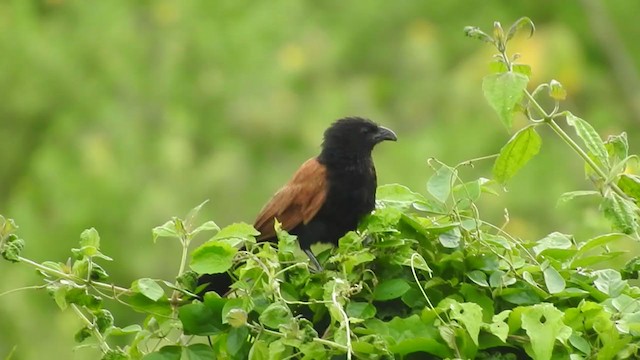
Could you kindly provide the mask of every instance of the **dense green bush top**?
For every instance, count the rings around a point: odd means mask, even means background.
[[[499,153],[450,166],[432,158],[429,162],[434,171],[423,194],[396,183],[378,188],[376,210],[362,221],[357,232],[348,232],[334,249],[316,249],[325,271],[312,273],[294,238],[277,227],[278,243],[256,243],[256,230],[241,222],[220,229],[213,221],[197,222],[202,203],[182,219],[177,217],[153,229],[154,239],[166,247],[165,238],[176,239],[182,251],[175,281],[141,278],[126,287],[110,284],[107,270],[112,259],[101,252],[101,239],[95,228],[85,229],[68,262],[35,262],[21,255],[25,245],[13,220],[0,216],[0,252],[6,260],[34,266],[43,276],[44,286],[61,309],[73,311],[83,323],[75,338],[81,345],[99,347],[104,359],[212,359],[361,358],[560,359],[600,359],[637,358],[640,354],[640,289],[632,282],[640,275],[640,257],[621,264],[622,248],[637,248],[640,178],[631,172],[634,164],[625,133],[603,140],[588,122],[559,107],[568,94],[555,79],[528,91],[531,69],[507,53],[507,43],[521,30],[534,27],[526,17],[505,30],[496,22],[491,35],[470,26],[466,34],[491,44],[498,50],[492,73],[483,79],[484,96],[506,126],[511,129],[514,112],[523,112],[530,123],[515,133]],[[477,204],[481,197],[496,196],[508,180],[537,155],[542,145],[539,127],[548,127],[584,161],[586,173],[594,189],[565,193],[563,202],[582,196],[593,197],[614,231],[584,240],[556,231],[540,239],[522,239],[483,219]],[[209,293],[197,299],[196,280],[199,274],[228,272],[235,279],[230,295]],[[143,322],[126,326],[117,322],[109,309],[116,301],[146,315]],[[462,170],[479,162],[495,159],[491,178],[466,179]],[[190,249],[195,237],[214,233],[202,246]],[[576,132],[577,142],[557,123],[563,120]],[[548,108],[540,104],[544,96],[553,104]]]

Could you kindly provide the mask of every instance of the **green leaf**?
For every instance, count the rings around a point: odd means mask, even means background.
[[[205,344],[192,344],[184,348],[184,356],[180,359],[185,360],[216,360],[216,355],[212,348]]]
[[[227,339],[227,350],[229,354],[236,358],[241,359],[245,359],[248,355],[250,343],[248,340],[249,332],[249,328],[245,326],[237,328],[231,328],[228,334]],[[211,350],[208,351],[212,354]]]
[[[489,283],[487,281],[487,274],[479,270],[473,270],[471,271],[466,273],[466,276],[475,283],[483,287],[489,287]]]
[[[378,301],[385,301],[401,297],[402,295],[410,289],[410,285],[403,279],[389,279],[379,283],[376,287],[374,291],[373,298]]]
[[[259,319],[262,324],[272,329],[278,329],[282,325],[288,323],[293,317],[289,308],[285,305],[281,303],[276,302],[269,305],[260,315]]]
[[[551,265],[546,262],[541,266],[543,269],[543,274],[546,286],[548,291],[552,294],[556,294],[562,292],[566,288],[566,283],[564,279],[556,269]]]
[[[194,302],[191,304],[184,305],[179,308],[178,316],[182,323],[185,335],[197,335],[206,336],[221,333],[230,327],[222,322],[222,310],[227,300],[220,297],[213,292],[208,292],[204,298],[204,302]]]
[[[592,196],[599,196],[600,194],[599,192],[595,191],[587,190],[589,191],[576,191],[568,192],[561,194],[557,202],[557,205],[561,205],[566,203],[579,197]]]
[[[622,279],[621,275],[618,271],[611,269],[604,269],[592,272],[596,277],[593,283],[597,289],[613,298],[617,297],[620,295],[627,285],[627,281]]]
[[[217,224],[213,221],[207,221],[199,226],[191,232],[191,235],[195,235],[203,231],[219,231],[220,229]]]
[[[623,132],[619,135],[610,135],[607,139],[605,143],[605,147],[608,153],[612,164],[615,164],[628,158],[628,154],[629,146],[626,132]]]
[[[245,242],[255,242],[255,237],[261,234],[253,226],[246,223],[241,222],[239,223],[234,223],[223,228],[213,237],[209,241],[214,241],[223,242],[235,247],[239,246]]]
[[[549,303],[541,303],[529,307],[528,311],[523,312],[521,317],[522,327],[525,330],[531,341],[531,346],[534,354],[534,358],[538,360],[551,360],[556,339],[565,342],[572,335],[572,329],[563,323],[563,313],[559,310]]]
[[[96,229],[92,227],[83,231],[80,236],[80,247],[93,247],[97,251],[100,247],[100,237]]]
[[[440,244],[446,248],[459,248],[462,237],[460,230],[457,227],[450,230],[439,235],[438,238]]]
[[[346,312],[349,317],[361,319],[368,319],[374,317],[376,313],[376,307],[369,303],[363,302],[358,302],[352,301],[347,304],[346,308]]]
[[[568,340],[571,345],[578,350],[587,355],[591,354],[591,347],[589,343],[586,339],[582,337],[574,330]]]
[[[526,17],[521,17],[512,24],[509,29],[506,36],[506,41],[510,40],[514,37],[516,33],[526,27],[529,27],[530,29],[529,37],[533,36],[534,32],[535,32],[535,28],[534,24],[530,18]]]
[[[636,175],[626,174],[622,174],[619,179],[617,184],[624,193],[637,201],[640,200],[640,177]]]
[[[249,360],[269,360],[269,349],[266,341],[257,339],[253,344],[250,351],[248,357]]]
[[[451,318],[460,322],[466,329],[474,343],[474,344],[478,345],[478,337],[482,321],[482,308],[478,304],[472,303],[465,303],[451,302],[450,307],[451,311],[450,314]]]
[[[606,234],[600,235],[585,241],[579,244],[579,250],[577,255],[582,255],[591,250],[610,243],[621,238],[627,236],[625,234],[617,233]]]
[[[454,169],[443,164],[427,182],[427,189],[430,194],[437,200],[441,203],[445,203],[448,198],[451,191],[451,185],[455,178],[457,171]]]
[[[503,72],[505,73],[493,74],[484,77],[482,87],[485,97],[489,104],[498,114],[504,125],[508,128],[512,128],[513,114],[516,106],[521,100],[529,80],[529,78],[523,74],[512,72]]]
[[[571,236],[557,232],[554,232],[537,241],[537,245],[534,246],[533,249],[536,255],[540,255],[544,250],[551,249],[567,249],[572,248],[573,244]]]
[[[230,269],[233,264],[233,259],[238,250],[238,249],[226,243],[214,240],[212,240],[197,248],[192,254],[190,265],[191,269],[200,274],[205,274],[223,273]]]
[[[411,191],[408,187],[398,184],[387,184],[378,187],[376,193],[376,199],[380,202],[387,206],[403,209],[407,209],[413,206],[414,203],[427,201],[421,194]]]
[[[534,156],[539,152],[541,145],[541,139],[539,135],[535,130],[535,125],[530,125],[517,132],[501,150],[499,155],[494,164],[493,171],[493,175],[496,181],[502,184],[506,183],[513,176]]]
[[[512,65],[512,72],[520,74],[525,76],[528,78],[532,75],[532,71],[530,66],[525,64],[519,64],[515,63],[513,64]],[[517,109],[517,104],[516,107]]]
[[[489,326],[489,331],[501,340],[501,341],[506,342],[507,337],[509,332],[509,325],[505,321],[509,316],[512,310],[505,310],[500,313],[493,316],[492,318],[492,322]]]
[[[482,181],[481,178],[477,180],[458,185],[453,188],[453,195],[457,202],[458,209],[462,210],[468,208],[471,204],[475,202],[480,198]]]
[[[157,284],[157,282],[151,279],[147,278],[141,278],[133,282],[130,288],[133,292],[137,292],[140,293],[151,300],[156,301],[160,300],[164,295],[164,291],[161,286]]]
[[[175,345],[163,346],[159,351],[147,354],[141,360],[180,360],[182,353],[182,347]]]
[[[153,241],[155,242],[158,237],[170,237],[179,238],[179,234],[176,228],[175,219],[166,222],[162,225],[152,229]]]
[[[197,216],[201,210],[203,206],[209,202],[209,200],[205,200],[200,204],[189,211],[189,212],[185,217],[184,226],[185,228],[190,230],[192,227]]]
[[[581,138],[589,153],[593,155],[601,165],[604,165],[607,169],[609,168],[608,153],[602,140],[593,127],[587,122],[582,119],[577,117],[571,113],[567,111],[566,120],[569,125],[575,128],[577,135]]]
[[[603,200],[601,206],[605,216],[612,224],[613,228],[626,234],[631,234],[636,232],[638,225],[635,213],[637,209],[636,205],[630,201],[621,197],[615,193],[609,193]]]

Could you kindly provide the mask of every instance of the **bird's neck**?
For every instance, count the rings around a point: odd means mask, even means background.
[[[317,158],[319,162],[331,170],[338,169],[349,172],[354,171],[359,171],[363,169],[369,169],[372,165],[371,151],[365,151],[357,152],[334,149],[324,149]]]

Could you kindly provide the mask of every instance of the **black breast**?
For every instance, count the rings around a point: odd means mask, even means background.
[[[359,221],[374,209],[377,181],[373,160],[369,157],[361,161],[355,162],[350,166],[342,165],[334,168],[327,164],[327,172],[329,187],[325,202],[312,221],[301,229],[297,229],[299,240],[301,247],[306,248],[316,242],[325,242],[337,244],[338,240],[347,232],[356,229]]]

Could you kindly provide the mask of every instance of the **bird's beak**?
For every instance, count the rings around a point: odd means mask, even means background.
[[[378,143],[387,140],[393,141],[397,141],[397,137],[395,133],[391,130],[387,128],[380,126],[379,126],[378,130],[374,137],[374,140]]]

